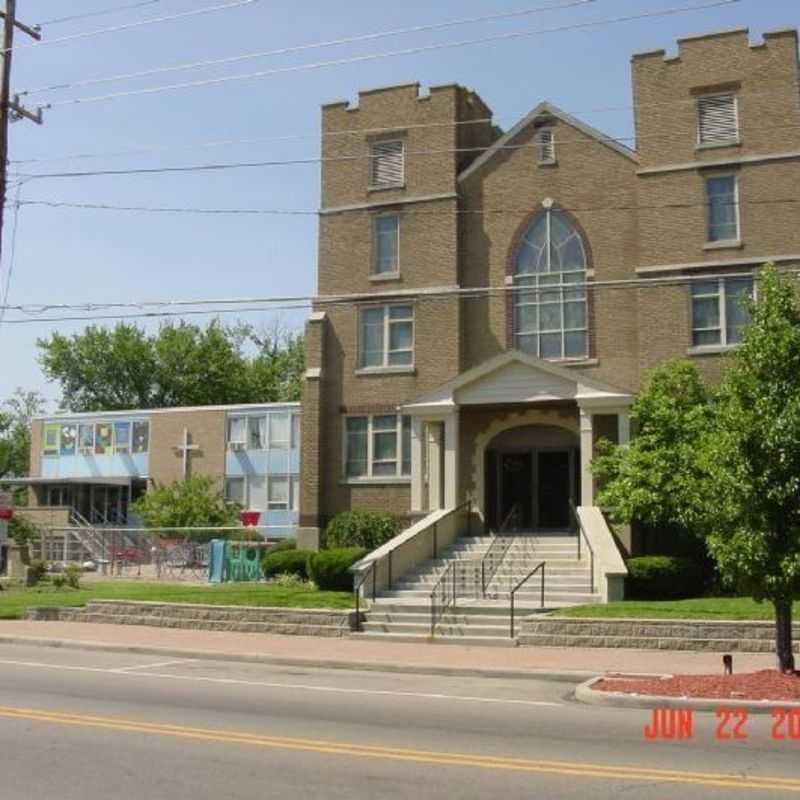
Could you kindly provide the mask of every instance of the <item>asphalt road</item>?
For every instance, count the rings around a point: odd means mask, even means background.
[[[586,707],[571,699],[572,684],[541,681],[438,677],[282,667],[206,661],[168,661],[155,657],[5,645],[0,650],[0,799],[5,800],[222,800],[229,798],[346,798],[350,800],[394,798],[503,798],[688,798],[800,797],[800,740],[773,741],[771,716],[751,716],[743,730],[748,739],[717,741],[715,714],[697,714],[691,740],[649,740],[643,735],[652,713],[645,711]]]

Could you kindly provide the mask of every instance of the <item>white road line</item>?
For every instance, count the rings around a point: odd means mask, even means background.
[[[87,672],[136,677],[227,685],[269,688],[349,694],[415,698],[434,700],[456,701],[534,707],[558,707],[564,704],[560,702],[528,700],[509,698],[497,698],[417,692],[325,686],[271,682],[251,681],[239,679],[180,675],[161,673],[150,673],[139,671],[135,673],[125,672],[120,669],[99,668],[69,665],[60,665],[10,660],[0,660],[0,665],[23,666],[31,668]]]
[[[174,665],[190,663],[194,659],[181,659],[148,664],[135,665],[127,667],[115,668],[109,671],[116,673],[122,673],[139,670],[148,669],[161,668]]]

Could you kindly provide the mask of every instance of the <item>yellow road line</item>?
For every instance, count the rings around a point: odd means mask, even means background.
[[[494,756],[418,750],[265,735],[146,722],[121,718],[110,718],[22,708],[0,707],[0,717],[65,725],[150,734],[230,744],[236,744],[339,755],[496,770],[506,770],[578,777],[669,782],[742,789],[781,790],[800,793],[800,779],[692,772],[623,765],[610,765],[574,762],[534,760]]]

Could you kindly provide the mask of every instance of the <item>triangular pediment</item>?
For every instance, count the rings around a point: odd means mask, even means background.
[[[498,153],[506,152],[516,138],[526,129],[546,117],[556,118],[633,162],[638,162],[638,154],[629,148],[590,125],[581,121],[547,101],[540,103],[528,114],[507,132],[498,139],[458,175],[458,180],[462,181],[491,161]]]
[[[435,389],[418,397],[403,408],[420,411],[464,405],[481,405],[546,402],[560,400],[628,405],[633,397],[624,390],[587,377],[574,369],[545,361],[520,351],[508,351],[488,360]]]

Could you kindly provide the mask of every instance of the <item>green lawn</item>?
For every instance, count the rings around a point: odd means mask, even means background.
[[[304,587],[285,587],[266,584],[229,584],[205,586],[131,582],[85,582],[80,590],[58,589],[47,585],[26,589],[13,587],[0,592],[0,619],[18,619],[24,617],[28,608],[40,606],[81,606],[92,600],[104,599],[112,600],[153,601],[224,605],[291,607],[304,608],[350,608],[353,604],[353,595],[347,592],[320,591]]]
[[[558,616],[589,618],[641,618],[733,620],[772,620],[774,616],[773,606],[767,602],[759,604],[749,598],[733,597],[732,598],[704,598],[670,601],[626,601],[604,604],[577,606],[557,611]],[[794,618],[800,621],[800,603],[794,603]]]

